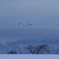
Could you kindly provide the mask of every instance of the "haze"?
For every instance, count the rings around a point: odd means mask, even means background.
[[[26,22],[34,24],[39,24],[40,27],[59,27],[59,0],[24,0],[26,1],[22,0],[16,0],[18,1],[14,0],[9,0],[11,1],[7,0],[1,0],[0,3],[0,26],[7,27],[18,24],[20,22]]]

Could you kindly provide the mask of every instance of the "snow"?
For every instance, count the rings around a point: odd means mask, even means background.
[[[19,55],[21,51],[22,54],[32,54],[29,51],[27,51],[27,49],[24,48],[29,46],[30,44],[31,46],[38,46],[39,45],[45,44],[48,45],[48,48],[49,48],[50,52],[48,52],[48,54],[55,54],[55,53],[58,53],[59,54],[58,50],[59,51],[59,40],[58,39],[53,39],[51,40],[51,39],[43,39],[41,40],[41,39],[24,39],[22,40],[22,39],[21,40],[13,41],[13,42],[7,42],[6,44],[4,43],[3,45],[2,43],[0,44],[0,54],[7,54],[9,51],[16,51]],[[53,41],[53,40],[55,40]],[[57,42],[58,41],[58,42]]]
[[[21,22],[14,27],[36,27],[40,25],[37,24],[33,25],[35,24],[31,24],[24,22],[23,23]]]
[[[4,54],[3,56],[1,53],[0,58],[1,59],[59,59],[59,55],[43,55],[45,54],[41,55],[27,55],[29,54],[23,55],[25,54],[19,55],[21,54],[15,55],[8,55]]]

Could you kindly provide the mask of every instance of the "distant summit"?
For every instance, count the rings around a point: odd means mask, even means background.
[[[21,22],[14,27],[36,27],[40,25],[37,24],[33,25],[35,24],[30,24],[25,22],[21,23]]]

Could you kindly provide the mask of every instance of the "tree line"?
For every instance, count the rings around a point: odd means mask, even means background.
[[[49,46],[45,44],[40,45],[34,46],[30,45],[24,48],[27,50],[32,54],[43,54],[51,52],[50,51]],[[9,51],[8,54],[17,54],[17,52],[15,51]],[[21,52],[20,54],[22,54]]]

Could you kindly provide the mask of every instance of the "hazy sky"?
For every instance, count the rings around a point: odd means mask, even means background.
[[[59,27],[59,0],[1,0],[0,3],[0,26],[9,26],[18,24],[20,22],[26,22],[35,24],[39,24],[40,27]]]

